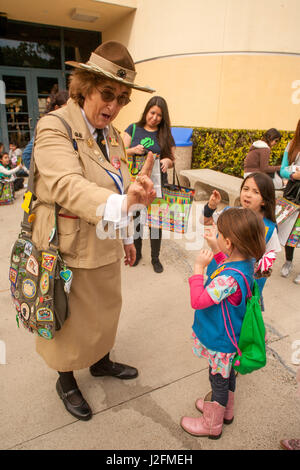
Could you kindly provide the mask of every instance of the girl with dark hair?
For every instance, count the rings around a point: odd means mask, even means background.
[[[7,152],[2,153],[4,154],[0,154],[0,180],[9,181],[13,181],[14,189],[14,191],[18,191],[24,187],[23,181],[24,183],[24,178],[20,177],[16,177],[16,174],[23,168],[22,164],[17,165],[16,167],[11,169],[9,156]]]
[[[281,269],[281,275],[284,277],[288,277],[293,267],[292,263],[294,254],[294,250],[296,247],[300,247],[300,213],[298,209],[298,216],[295,221],[295,215],[290,217],[284,222],[284,227],[279,225],[279,237],[280,241],[285,247],[285,252],[286,260]],[[288,185],[299,185],[298,181],[300,180],[300,121],[299,119],[294,137],[287,145],[284,154],[281,166],[280,174],[282,178],[287,178],[289,181]],[[294,280],[295,283],[300,285],[300,272]],[[290,227],[290,230],[284,230],[283,234],[283,229],[288,223]],[[288,237],[286,237],[285,233],[288,233]]]
[[[135,156],[147,155],[149,151],[160,156],[161,172],[161,177],[162,185],[167,184],[167,170],[173,166],[175,158],[175,143],[171,133],[170,118],[167,104],[164,98],[157,96],[153,96],[147,103],[140,120],[137,123],[129,125],[125,130],[123,139],[127,154]],[[150,228],[151,254],[152,264],[155,272],[160,273],[164,270],[159,258],[162,234],[162,229]],[[141,258],[143,230],[141,224],[137,224],[134,236],[134,242],[136,249],[136,260],[133,266],[137,265]],[[136,219],[140,217],[140,213],[136,213]]]
[[[247,155],[244,162],[244,177],[248,176],[251,173],[256,172],[260,172],[268,174],[272,178],[275,189],[280,189],[283,187],[283,183],[279,175],[280,166],[273,166],[269,165],[269,160],[271,152],[271,148],[275,146],[281,139],[281,134],[276,128],[272,128],[265,132],[261,140],[253,142]]]
[[[254,272],[252,259],[260,260],[265,251],[264,226],[262,218],[251,209],[231,208],[221,214],[217,222],[218,238],[216,238],[216,231],[214,227],[204,236],[211,250],[202,249],[195,261],[194,275],[189,278],[191,305],[195,309],[195,314],[193,326],[193,352],[199,357],[208,359],[209,365],[209,378],[212,389],[212,394],[210,402],[200,398],[196,401],[196,408],[204,414],[199,418],[183,417],[180,424],[186,432],[196,436],[207,436],[212,439],[221,438],[223,423],[230,424],[234,418],[234,403],[236,383],[236,378],[232,365],[236,350],[225,330],[222,309],[224,300],[230,316],[232,330],[238,344],[242,325],[246,310],[247,287],[245,277],[252,290]],[[204,286],[204,270],[211,262],[214,257],[217,269],[213,271]]]
[[[275,210],[275,189],[271,178],[263,173],[257,172],[249,175],[244,179],[241,186],[240,197],[241,207],[251,209],[262,217],[265,229],[266,253],[272,250],[276,253],[281,251],[281,246],[278,237],[276,225]],[[219,203],[221,202],[221,196],[219,192],[214,190],[208,202],[204,207],[204,225],[210,225],[217,221],[221,212],[215,212]],[[261,294],[266,281],[266,277],[262,277],[257,280]],[[208,268],[208,272],[212,272],[216,267],[213,260],[211,264]],[[229,208],[225,207],[223,211]],[[268,272],[267,277],[271,274]]]

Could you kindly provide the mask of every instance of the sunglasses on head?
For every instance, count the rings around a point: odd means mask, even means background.
[[[102,100],[105,102],[111,102],[115,100],[116,99],[119,105],[122,106],[126,105],[131,101],[129,97],[127,95],[123,94],[116,96],[112,91],[108,90],[101,90],[97,89],[98,91],[101,95]]]

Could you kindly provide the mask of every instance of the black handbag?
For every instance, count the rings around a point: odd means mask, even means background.
[[[31,224],[34,219],[32,212],[32,202],[36,198],[34,194],[34,151],[32,153],[28,183],[28,190],[25,194],[23,203],[24,215],[21,225],[21,231],[12,249],[10,261],[9,277],[11,294],[16,311],[16,318],[18,326],[20,321],[27,330],[49,340],[55,336],[55,332],[61,329],[69,314],[68,299],[73,275],[71,270],[67,268],[59,251],[59,242],[57,226],[57,219],[60,206],[55,203],[55,222],[49,238],[49,246],[44,250],[38,250],[32,240],[32,228]],[[72,142],[72,132],[70,127],[62,118],[58,117],[62,120],[67,129],[70,138]]]
[[[283,195],[284,198],[296,204],[300,205],[300,181],[293,181],[289,180],[284,190]]]

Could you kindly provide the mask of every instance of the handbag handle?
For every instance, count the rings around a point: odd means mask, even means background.
[[[173,170],[173,184],[175,187],[175,176],[176,174],[177,184],[178,185],[179,187],[181,191],[181,186],[179,180],[175,167],[175,165],[174,163]]]
[[[130,145],[131,145],[135,134],[136,129],[136,125],[137,124],[133,123],[133,129],[131,137],[131,141]]]

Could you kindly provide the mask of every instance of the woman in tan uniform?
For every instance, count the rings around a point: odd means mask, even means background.
[[[40,119],[37,128],[34,152],[36,166],[35,179],[35,191],[37,198],[34,208],[33,239],[39,249],[47,249],[49,234],[54,224],[54,202],[61,207],[58,218],[59,247],[64,260],[73,273],[73,279],[69,296],[70,315],[51,341],[37,336],[37,350],[49,366],[59,372],[56,389],[67,410],[78,419],[87,420],[92,417],[91,409],[79,390],[73,371],[89,367],[93,376],[113,376],[120,379],[133,379],[139,374],[136,368],[110,361],[109,355],[115,340],[121,307],[121,286],[120,271],[121,261],[125,250],[125,264],[133,265],[136,255],[132,237],[121,237],[128,224],[128,214],[130,206],[139,203],[147,205],[152,202],[155,194],[149,175],[151,171],[152,155],[148,158],[146,170],[136,183],[131,184],[126,162],[126,156],[122,140],[118,132],[111,124],[123,107],[130,102],[131,88],[153,93],[152,88],[139,86],[134,83],[136,73],[134,63],[126,48],[120,43],[109,41],[99,46],[91,55],[88,63],[67,62],[76,68],[72,75],[69,90],[70,97],[66,106]],[[115,238],[109,238],[104,228],[108,222],[114,229]],[[65,125],[58,116],[62,117],[71,128],[73,143],[69,138]]]

